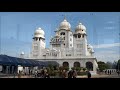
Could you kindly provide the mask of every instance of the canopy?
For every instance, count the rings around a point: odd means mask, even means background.
[[[14,57],[9,56],[5,55],[0,55],[0,65],[19,65],[28,67],[33,66],[33,67],[36,66],[41,66],[45,67],[49,65],[49,64],[54,65],[58,65],[58,63],[54,61],[39,61],[31,59],[26,59]]]

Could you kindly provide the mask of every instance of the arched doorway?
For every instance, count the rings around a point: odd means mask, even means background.
[[[93,71],[93,63],[91,62],[86,62],[86,68],[91,71]]]
[[[80,67],[80,63],[78,62],[74,62],[74,67]]]
[[[67,62],[63,62],[63,67],[69,67],[69,63]]]

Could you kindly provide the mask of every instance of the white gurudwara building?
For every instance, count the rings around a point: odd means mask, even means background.
[[[50,39],[50,47],[48,48],[46,48],[45,38],[45,34],[44,30],[41,29],[43,28],[39,28],[35,31],[32,44],[32,51],[29,58],[34,59],[41,61],[54,61],[58,62],[60,66],[67,66],[71,69],[73,67],[81,67],[86,68],[91,71],[92,74],[96,74],[96,72],[98,67],[97,60],[94,56],[94,52],[93,48],[89,43],[88,45],[87,38],[86,27],[81,23],[78,24],[75,29],[74,32],[72,32],[70,23],[64,17],[64,19],[60,24],[57,31],[55,31],[55,36]]]

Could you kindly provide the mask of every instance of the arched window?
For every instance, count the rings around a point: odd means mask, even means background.
[[[61,32],[60,35],[65,35],[65,32]]]
[[[75,38],[77,38],[77,35],[74,35]]]
[[[65,36],[64,39],[65,41]]]
[[[83,37],[84,39],[84,35],[82,35]]]
[[[74,67],[80,67],[80,63],[78,62],[74,62]]]
[[[69,67],[69,63],[67,62],[63,62],[63,67]]]
[[[86,68],[91,71],[93,71],[93,63],[91,62],[86,62]]]
[[[82,37],[80,36],[82,35],[78,34],[78,38]]]

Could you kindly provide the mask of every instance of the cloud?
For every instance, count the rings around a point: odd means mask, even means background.
[[[112,24],[116,22],[113,21],[109,21],[105,23]]]
[[[116,61],[120,58],[120,54],[118,53],[116,52],[118,51],[112,51],[114,50],[108,51],[110,50],[104,50],[104,49],[101,51],[96,51],[95,56],[96,57],[98,61],[102,61],[107,62],[108,61],[112,62]]]
[[[104,29],[115,29],[117,27],[104,27]]]
[[[93,48],[109,48],[113,47],[120,46],[120,43],[115,43],[111,44],[105,44],[93,45]]]
[[[98,61],[102,61],[107,62],[108,61],[113,62],[118,60],[119,58],[120,60],[120,54],[119,50],[120,46],[120,43],[113,43],[111,44],[105,44],[93,45],[93,46],[95,50],[95,57],[96,57]]]

